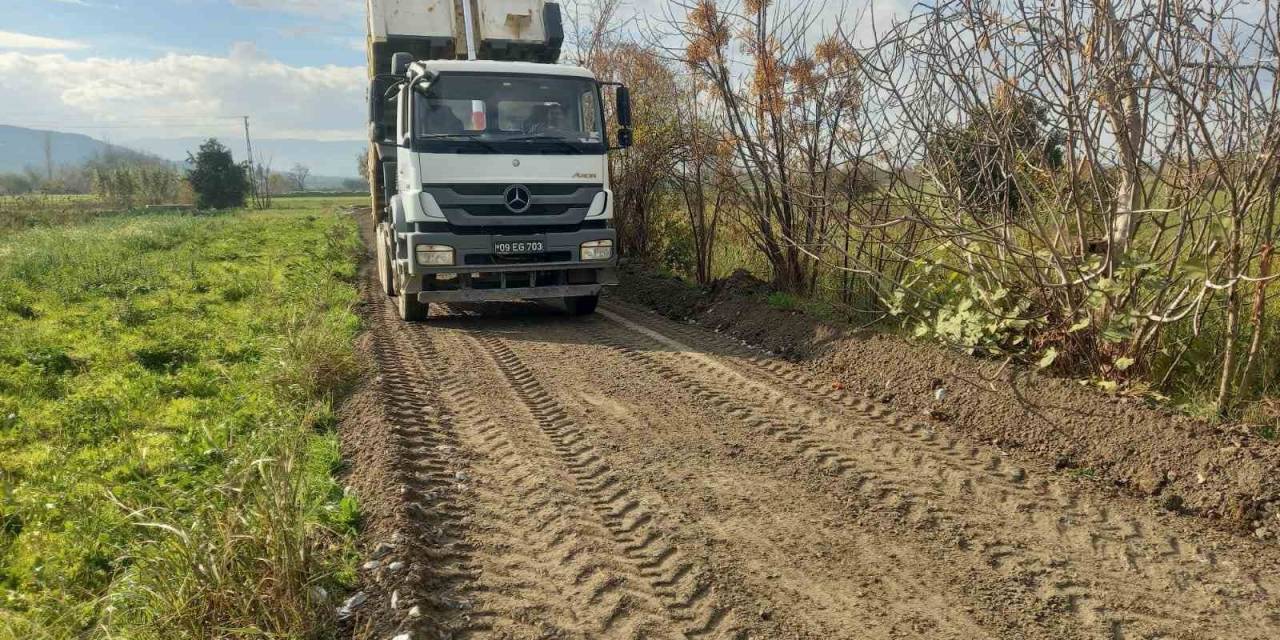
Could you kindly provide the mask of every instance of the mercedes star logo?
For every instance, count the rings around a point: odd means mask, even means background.
[[[531,204],[531,194],[528,188],[523,185],[512,185],[505,190],[504,197],[504,201],[507,207],[511,212],[519,214],[528,210]]]

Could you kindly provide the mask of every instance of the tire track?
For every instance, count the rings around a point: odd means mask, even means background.
[[[631,364],[585,331],[583,320],[512,332],[508,341],[539,379],[556,381],[548,388],[579,424],[591,426],[610,464],[652,509],[680,523],[678,534],[691,545],[708,554],[707,563],[716,568],[721,597],[777,610],[776,623],[763,637],[828,638],[955,638],[1014,637],[1001,631],[1020,627],[1037,628],[1035,595],[1024,591],[1002,595],[999,607],[1017,606],[1017,613],[992,616],[981,610],[990,601],[949,587],[971,581],[969,570],[953,564],[955,554],[946,539],[902,540],[894,513],[864,508],[865,500],[850,499],[843,482],[815,470],[782,447],[766,446],[722,412],[690,397],[679,382]],[[1064,637],[1032,633],[1021,638]],[[978,589],[1000,586],[989,580]]]
[[[1107,637],[1126,638],[1130,626],[1168,630],[1188,623],[1191,615],[1177,604],[1159,604],[1155,590],[1132,584],[1152,580],[1156,586],[1199,587],[1247,596],[1236,600],[1237,614],[1247,614],[1259,633],[1275,633],[1275,622],[1262,607],[1249,606],[1248,598],[1267,593],[1255,580],[1219,582],[1212,557],[1168,535],[1161,546],[1146,537],[1150,526],[1131,518],[1120,519],[1076,494],[1058,492],[1046,482],[1031,482],[1023,469],[1006,466],[1001,458],[939,438],[927,425],[902,419],[873,404],[822,388],[781,364],[770,365],[761,376],[757,360],[746,375],[611,310],[605,316],[627,330],[622,338],[599,322],[585,326],[600,343],[609,345],[634,364],[686,386],[697,397],[774,440],[786,444],[831,474],[853,478],[860,494],[900,512],[905,521],[946,526],[965,525],[970,514],[956,506],[980,503],[999,508],[1011,524],[1054,533],[1055,542],[1085,563],[1072,563],[1058,553],[1042,553],[1036,541],[1009,527],[991,539],[972,545],[988,565],[1011,578],[1035,576],[1044,599],[1075,613],[1081,623]],[[1124,580],[1076,579],[1077,573],[1101,565],[1110,576],[1127,575]],[[926,494],[911,487],[924,478],[932,491]],[[645,342],[641,348],[630,341],[633,336]],[[702,344],[712,339],[697,335]]]
[[[400,560],[410,566],[400,582],[398,607],[374,613],[397,620],[397,630],[448,638],[647,638],[664,636],[655,621],[661,606],[648,603],[621,578],[631,567],[601,554],[599,549],[614,545],[608,533],[574,518],[557,497],[561,489],[543,473],[549,463],[519,452],[480,407],[458,374],[458,363],[441,356],[432,330],[400,322],[389,310],[374,334],[374,352],[382,377],[381,394],[387,417],[401,450],[399,527],[408,537],[382,563]],[[417,605],[419,617],[407,617],[408,608]]]
[[[515,353],[498,337],[482,335],[473,339],[490,357],[550,443],[550,449],[571,478],[576,490],[587,497],[596,515],[607,530],[618,552],[631,568],[626,580],[659,603],[667,618],[676,625],[674,636],[693,638],[745,638],[746,634],[737,624],[731,611],[717,603],[710,575],[684,557],[677,547],[669,542],[655,522],[654,515],[623,486],[582,431]]]
[[[1184,541],[1172,532],[1148,535],[1163,528],[1148,518],[1114,516],[1103,500],[1044,478],[1036,478],[1020,467],[1008,465],[997,451],[961,443],[956,437],[938,435],[926,421],[905,419],[886,406],[834,388],[788,362],[764,356],[725,337],[654,317],[665,332],[706,348],[708,352],[725,357],[746,375],[767,381],[780,406],[843,439],[859,422],[876,428],[900,447],[923,447],[943,471],[938,479],[948,482],[949,494],[997,502],[1043,532],[1080,546],[1087,544],[1099,558],[1115,560],[1113,567],[1144,574],[1144,556],[1190,568],[1209,568],[1195,576],[1200,582],[1213,582],[1215,573],[1231,572],[1220,580],[1222,584],[1248,582],[1253,579],[1233,567],[1220,565],[1211,549]],[[634,313],[615,308],[614,315],[627,322],[642,324]],[[720,363],[694,362],[704,372],[712,373]],[[1280,585],[1272,585],[1271,591],[1280,590]]]
[[[399,498],[395,520],[407,537],[382,561],[388,565],[395,559],[410,565],[402,581],[406,588],[404,603],[397,602],[397,610],[417,605],[421,616],[409,620],[402,611],[391,615],[404,618],[396,627],[467,632],[483,627],[484,616],[470,616],[470,587],[477,574],[477,566],[463,526],[467,511],[454,480],[458,462],[445,454],[457,449],[457,440],[447,417],[432,402],[435,391],[430,385],[419,354],[406,341],[388,304],[374,313],[373,354],[381,377],[378,393],[382,399],[385,416],[400,449]],[[375,618],[385,613],[374,612]]]
[[[574,501],[563,481],[554,476],[559,462],[536,447],[527,446],[510,422],[501,427],[491,414],[492,398],[483,403],[473,392],[488,382],[473,374],[486,366],[468,342],[450,330],[433,328],[433,332],[441,333],[451,355],[449,371],[443,373],[442,396],[458,417],[466,440],[488,463],[476,466],[476,490],[483,524],[477,524],[478,537],[489,537],[481,546],[505,549],[505,563],[485,575],[504,574],[507,591],[515,591],[502,608],[519,612],[522,619],[566,621],[556,632],[529,637],[563,637],[566,632],[582,638],[643,638],[664,636],[662,605],[627,579],[632,570],[628,562],[615,556],[614,541],[608,530],[595,521],[595,514]]]
[[[631,364],[684,387],[690,394],[722,414],[735,419],[767,438],[791,448],[811,462],[812,466],[829,475],[847,479],[849,489],[883,510],[895,513],[897,520],[915,527],[963,530],[962,522],[936,507],[937,496],[926,496],[910,490],[907,482],[899,478],[900,472],[891,465],[880,463],[870,465],[859,456],[842,452],[835,446],[815,437],[786,417],[755,405],[752,401],[738,399],[713,387],[675,367],[664,363],[603,330],[601,324],[595,323],[581,327],[600,344],[610,347]],[[963,618],[950,616],[948,612],[937,612],[941,619],[949,628],[963,629],[968,623]],[[1029,563],[1019,568],[1028,571],[1037,571],[1041,568]],[[1011,547],[987,545],[995,553]],[[995,560],[987,561],[995,567]]]

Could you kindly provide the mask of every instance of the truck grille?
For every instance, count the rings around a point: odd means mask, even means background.
[[[528,208],[515,213],[507,206],[506,196],[513,183],[465,183],[461,184],[424,184],[424,191],[433,198],[453,227],[509,226],[537,224],[536,219],[545,218],[545,224],[566,225],[582,223],[596,197],[603,192],[603,185],[584,183],[520,183],[528,192]]]
[[[464,184],[442,185],[423,185],[427,189],[446,188],[451,190],[456,194],[468,196],[502,196],[510,184],[490,183],[474,184],[466,183]],[[576,183],[535,183],[526,185],[534,196],[548,195],[561,196],[571,195],[583,188],[599,188],[601,185],[596,185]]]
[[[512,216],[512,212],[504,205],[469,205],[465,207],[466,212],[474,216]],[[571,205],[536,205],[530,205],[529,209],[519,215],[523,216],[540,215],[560,215],[569,211]]]
[[[569,225],[530,225],[491,227],[483,226],[455,227],[446,222],[417,222],[414,227],[415,231],[426,233],[454,233],[460,235],[485,235],[497,233],[517,235],[532,235],[548,233],[566,233],[584,230],[604,229],[609,228],[609,220],[588,220],[579,224]]]

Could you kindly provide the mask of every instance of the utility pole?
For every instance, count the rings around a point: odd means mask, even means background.
[[[247,163],[252,191],[250,191],[256,206],[261,192],[259,186],[259,177],[255,168],[255,163],[253,157],[250,132],[249,115],[242,115],[244,128],[247,158]]]
[[[242,116],[244,128],[247,156],[248,162],[251,168],[253,165],[253,159],[250,132],[249,116],[245,115]]]
[[[52,182],[53,178],[53,164],[52,141],[52,132],[46,131],[44,134],[44,151],[46,167],[46,175],[47,181]]]

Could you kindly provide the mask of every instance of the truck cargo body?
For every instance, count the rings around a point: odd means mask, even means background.
[[[608,141],[600,82],[584,68],[524,61],[558,55],[561,40],[557,5],[515,0],[473,0],[469,17],[480,25],[460,48],[457,21],[438,19],[437,12],[454,5],[436,0],[421,2],[370,0],[370,68],[385,56],[387,69],[370,75],[370,175],[377,223],[379,277],[387,294],[397,297],[402,317],[423,319],[431,302],[562,298],[572,312],[592,312],[601,287],[616,283],[616,234],[612,225],[613,205],[608,173]],[[414,53],[399,50],[386,57],[382,51],[412,46],[436,56],[500,52],[518,60],[417,59]],[[629,124],[629,95],[619,89],[619,123]],[[619,142],[629,141],[629,129],[618,131]],[[412,5],[413,19],[401,19]],[[423,6],[436,9],[420,16]]]
[[[461,0],[367,0],[370,64],[375,73],[385,73],[395,52],[408,52],[418,59],[458,59],[468,57],[464,7],[471,10],[476,58],[483,60],[523,61],[554,63],[558,60],[563,39],[562,21],[558,5],[537,0],[469,0],[465,6]]]

